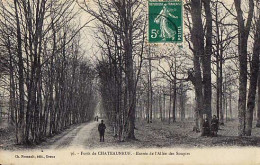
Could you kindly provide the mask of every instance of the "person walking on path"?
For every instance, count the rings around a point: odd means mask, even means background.
[[[103,120],[102,119],[100,125],[99,123],[98,129],[100,136],[100,142],[104,142],[104,136],[106,127]]]

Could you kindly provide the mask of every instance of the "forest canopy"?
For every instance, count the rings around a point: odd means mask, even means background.
[[[166,122],[172,124],[178,121],[191,121],[194,126],[193,130],[199,132],[203,135],[203,125],[206,117],[210,124],[214,114],[219,121],[219,125],[225,125],[228,121],[237,120],[237,136],[251,136],[253,126],[260,127],[260,86],[259,65],[260,43],[260,0],[232,0],[228,1],[220,0],[189,0],[183,1],[183,42],[179,44],[170,43],[152,44],[148,42],[148,2],[141,0],[95,0],[89,1],[61,0],[0,0],[0,74],[1,114],[7,114],[9,124],[15,127],[15,136],[18,144],[24,144],[39,143],[48,137],[57,134],[72,125],[89,121],[97,114],[104,114],[113,130],[113,135],[120,141],[135,139],[136,121],[141,120],[150,123],[154,121]]]

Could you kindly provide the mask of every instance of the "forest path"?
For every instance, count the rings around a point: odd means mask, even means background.
[[[79,125],[79,126],[75,128],[69,132],[64,136],[60,139],[50,146],[50,149],[57,149],[71,147],[75,148],[75,147],[79,148],[84,147],[85,140],[86,142],[91,135],[90,134],[90,133],[98,124],[99,123],[94,121],[89,123]]]

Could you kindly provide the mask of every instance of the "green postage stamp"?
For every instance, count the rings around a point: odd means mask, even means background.
[[[149,21],[148,38],[149,43],[179,43],[183,41],[183,26],[182,5],[182,1],[162,1],[158,2],[154,1],[149,1],[148,3],[149,9],[148,13],[149,17]]]

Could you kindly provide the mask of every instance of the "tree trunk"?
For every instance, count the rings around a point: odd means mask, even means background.
[[[229,98],[229,103],[230,115],[230,119],[234,118],[233,117],[232,112],[232,92],[230,88],[230,90],[229,93],[230,91]]]
[[[158,97],[159,101],[159,105],[160,115],[160,120],[163,121],[163,113],[162,106],[162,102],[161,91],[159,94],[159,99]]]
[[[163,115],[163,119],[166,119],[167,118],[166,109],[166,95],[167,94],[163,93],[163,112],[164,110]]]
[[[249,91],[248,95],[248,99],[246,115],[245,135],[247,136],[251,136],[252,128],[253,116],[253,112],[255,105],[255,97],[256,93],[257,83],[259,68],[259,62],[260,46],[259,48],[260,42],[260,18],[259,18],[256,25],[257,28],[255,33],[254,40],[253,54],[251,68],[250,67],[251,73]]]
[[[239,121],[238,132],[239,136],[241,136],[245,135],[245,131],[246,113],[246,104],[247,86],[247,43],[250,29],[253,16],[254,8],[254,2],[253,0],[249,0],[249,11],[247,21],[245,27],[245,22],[243,16],[243,12],[241,8],[241,0],[234,0],[237,13],[238,29],[238,45],[239,65],[239,90],[238,111],[238,115]]]
[[[177,91],[176,87],[177,89],[176,83],[177,85],[176,79],[174,80],[174,84],[173,91],[174,89],[173,94],[173,101],[172,114],[173,124],[176,120],[176,107],[177,95]]]
[[[8,51],[10,64],[9,65],[9,72],[10,78],[9,82],[10,88],[10,103],[9,107],[11,114],[11,119],[10,121],[12,125],[15,125],[16,121],[17,123],[15,116],[15,108],[16,110],[15,101],[15,88],[14,75],[13,64],[13,60],[10,46],[11,46],[10,38],[8,36]],[[9,118],[9,115],[8,116]]]
[[[147,106],[146,110],[147,108],[146,115],[147,119],[147,123],[150,123],[150,106],[151,108],[150,103],[151,105],[150,97],[150,93],[149,88],[150,90],[149,85],[149,73],[148,75],[148,82],[147,86],[148,84],[147,91]]]
[[[184,92],[182,84],[181,85],[180,89],[181,87],[180,91],[181,89],[180,100],[180,115],[181,121],[184,121],[185,119],[185,109],[186,101],[185,103],[186,97],[185,92]]]
[[[170,90],[169,94],[170,98],[169,105],[168,118],[168,122],[170,125],[171,117],[171,109],[172,99],[172,95],[171,91],[172,87],[172,83],[170,81],[170,88],[169,92]]]
[[[258,91],[257,95],[258,93],[257,104],[257,120],[256,127],[260,128],[260,74],[259,76],[260,72],[258,72],[258,80],[257,85]]]
[[[220,96],[220,90],[218,89],[220,89],[219,85],[220,87],[219,78],[220,80],[219,75],[219,54],[217,51],[217,55],[216,59],[217,63],[216,66],[217,64],[217,69],[216,73],[217,71],[216,84],[216,98],[217,96],[216,101],[216,108],[217,118],[220,119],[220,99],[219,94]]]
[[[191,33],[191,40],[193,44],[193,51],[194,57],[193,61],[194,65],[194,70],[195,74],[194,76],[195,80],[193,84],[194,84],[195,88],[196,104],[196,121],[199,121],[200,125],[200,129],[202,129],[203,115],[204,102],[203,99],[203,94],[202,89],[203,91],[202,82],[201,67],[200,62],[200,58],[204,53],[204,33],[203,28],[201,15],[201,11],[202,5],[200,0],[192,0],[191,3],[191,14],[193,26]],[[208,90],[208,87],[207,89],[204,90]],[[204,67],[206,67],[205,64]],[[208,79],[205,80],[208,81]]]
[[[172,112],[173,110],[172,114],[173,120],[173,124],[176,120],[176,110],[177,96],[177,78],[176,80],[177,74],[177,61],[175,56],[174,61],[174,80],[173,84],[174,82],[173,86],[174,84],[173,88],[174,92],[173,90],[173,107]]]
[[[17,128],[17,142],[18,144],[22,144],[25,142],[24,133],[24,129],[25,125],[24,120],[24,107],[25,103],[24,96],[24,72],[23,74],[24,66],[23,62],[22,45],[22,41],[20,28],[20,24],[18,10],[18,4],[17,0],[14,0],[15,8],[16,21],[17,35],[17,46],[18,64],[19,82],[19,105],[20,103],[19,112]]]
[[[129,98],[128,96],[129,102],[129,107],[128,116],[129,124],[128,133],[127,137],[130,139],[135,139],[134,131],[135,125],[135,107],[136,101],[135,96],[136,98],[135,90],[135,86],[133,70],[133,66],[132,47],[132,34],[127,31],[131,31],[132,30],[127,30],[128,28],[129,20],[125,20],[125,36],[126,36],[124,45],[125,49],[126,61],[126,73],[128,90]]]
[[[211,0],[205,0],[203,1],[205,10],[206,18],[206,41],[205,52],[203,56],[202,57],[203,78],[203,82],[204,86],[203,91],[204,97],[203,101],[204,107],[204,112],[207,116],[210,123],[211,121],[212,114],[211,105],[212,96],[211,77],[211,64],[212,46],[212,17],[211,8],[210,6]],[[202,40],[204,40],[204,38],[199,38]]]
[[[149,101],[150,105],[149,103],[149,111],[150,109],[149,114],[149,118],[150,116],[149,122],[152,123],[153,115],[153,98],[152,83],[152,70],[151,61],[150,56],[151,58],[150,53],[150,48],[149,46],[149,50],[148,57],[149,64],[148,73],[149,71],[148,78],[148,90],[150,103]]]
[[[222,53],[218,54],[220,55],[219,64],[220,65],[219,70],[219,105],[220,103],[219,107],[220,117],[219,123],[220,121],[220,125],[224,125],[224,110],[223,105],[226,105],[224,104],[223,103],[223,55]]]
[[[220,119],[220,111],[221,111],[220,107],[222,107],[222,100],[220,100],[221,90],[220,76],[221,74],[222,76],[222,72],[220,75],[220,62],[221,64],[222,62],[220,59],[220,35],[219,28],[218,11],[218,0],[215,5],[215,15],[216,19],[215,23],[216,25],[216,36],[217,34],[216,39],[216,73],[217,71],[216,76],[216,100],[217,98],[216,102],[217,118]]]

